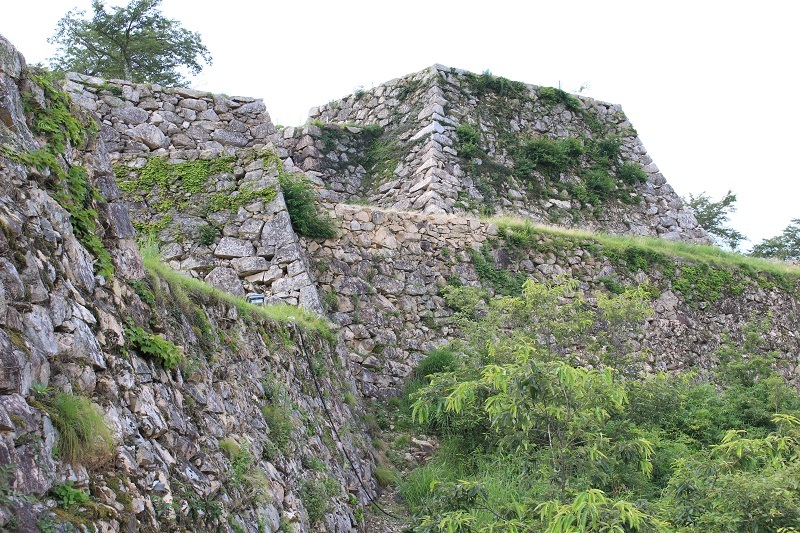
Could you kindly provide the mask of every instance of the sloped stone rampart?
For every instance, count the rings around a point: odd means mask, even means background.
[[[303,334],[311,365],[291,324],[244,316],[236,303],[204,294],[198,295],[143,268],[125,203],[120,198],[103,138],[92,138],[81,148],[70,146],[54,159],[64,171],[82,164],[99,196],[88,194],[97,212],[102,245],[111,255],[115,274],[104,276],[94,273],[94,256],[82,245],[66,207],[58,175],[20,163],[20,157],[46,145],[46,139],[33,135],[21,104],[23,91],[42,97],[37,104],[47,106],[42,89],[29,77],[22,56],[0,36],[0,264],[0,460],[2,491],[0,506],[0,529],[17,531],[68,530],[70,520],[97,531],[229,530],[357,531],[356,511],[375,490],[368,440],[356,418],[357,406],[344,403],[344,394],[355,390],[344,366],[344,353],[310,330]],[[42,405],[59,394],[91,401],[111,427],[114,448],[109,458],[94,450],[70,465],[58,451],[58,421]],[[183,354],[179,366],[168,370],[159,360],[166,352],[146,352],[132,343],[132,328],[137,323],[170,355]],[[65,484],[93,496],[89,504],[53,513],[58,503],[50,491]],[[312,517],[301,487],[311,486],[326,493],[326,509]],[[312,375],[326,395],[315,394]],[[355,461],[355,470],[344,459],[343,452]]]
[[[579,111],[546,102],[539,94],[537,85],[525,85],[526,97],[515,100],[477,93],[471,85],[469,73],[435,64],[429,69],[325,105],[311,109],[308,120],[313,124],[335,124],[349,126],[379,125],[386,130],[388,144],[395,143],[406,147],[389,175],[365,184],[369,168],[362,170],[356,165],[342,165],[339,156],[342,147],[318,141],[313,150],[308,148],[294,155],[303,168],[319,172],[322,180],[338,194],[331,195],[334,201],[354,201],[360,196],[380,207],[435,213],[477,213],[490,202],[498,212],[528,217],[534,220],[550,223],[702,243],[710,242],[707,236],[653,163],[620,106],[573,95],[581,107]],[[627,204],[611,202],[588,208],[579,200],[563,196],[532,198],[525,185],[513,176],[513,160],[500,140],[507,137],[561,139],[571,136],[590,138],[599,134],[586,122],[589,115],[603,131],[619,141],[622,160],[639,166],[647,176],[645,182],[634,187],[640,203]],[[487,171],[482,160],[469,161],[458,157],[458,125],[468,125],[480,132],[482,148],[494,166],[492,172],[511,173],[490,197]]]
[[[270,302],[282,302],[320,312],[321,305],[292,228],[277,178],[280,161],[276,156],[287,153],[262,101],[244,97],[230,97],[182,88],[164,89],[156,85],[99,79],[72,73],[68,75],[65,87],[76,103],[95,114],[100,125],[100,135],[116,165],[119,180],[130,185],[125,191],[126,200],[131,201],[132,217],[142,239],[149,233],[158,238],[163,258],[172,267],[204,280],[223,290],[242,297],[248,292],[263,292]],[[166,183],[147,183],[141,187],[134,186],[138,175],[151,158],[163,158],[169,165],[231,158],[236,162],[223,171],[209,174],[197,190],[187,191],[178,178]],[[254,200],[229,208],[209,208],[209,203],[223,204],[224,196],[234,197],[270,187],[277,193],[271,201]],[[212,242],[200,244],[199,233],[203,228]],[[295,170],[288,160],[287,172]],[[264,160],[268,155],[270,160],[265,169]]]
[[[493,295],[493,285],[481,279],[474,265],[473,254],[485,247],[490,252],[494,267],[542,281],[564,276],[579,279],[580,289],[591,301],[593,291],[604,291],[609,280],[622,286],[646,283],[657,288],[658,295],[652,302],[655,314],[648,319],[636,340],[647,349],[645,368],[650,371],[708,368],[716,364],[713,354],[726,337],[740,342],[745,326],[770,316],[770,326],[764,336],[766,349],[777,350],[796,376],[800,368],[800,324],[797,293],[751,278],[744,273],[732,274],[737,287],[724,287],[718,298],[700,302],[678,289],[680,279],[696,265],[679,257],[669,258],[677,267],[672,281],[656,266],[645,271],[630,268],[589,238],[564,239],[542,232],[538,245],[532,249],[516,249],[503,243],[498,224],[454,215],[427,215],[356,205],[337,204],[335,211],[340,225],[340,238],[323,242],[303,241],[323,294],[335,320],[340,322],[364,395],[380,397],[396,394],[403,380],[430,348],[460,337],[451,313],[439,289],[452,282],[484,287]]]

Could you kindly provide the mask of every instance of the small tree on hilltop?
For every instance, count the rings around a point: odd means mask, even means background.
[[[730,189],[720,201],[712,201],[709,195],[704,192],[696,196],[690,194],[688,198],[682,199],[686,205],[695,215],[699,224],[713,237],[717,243],[722,243],[735,250],[741,241],[746,238],[743,234],[727,225],[730,213],[735,211],[734,203],[737,199]]]
[[[107,78],[121,78],[136,82],[148,82],[171,86],[185,85],[186,81],[179,71],[179,67],[187,67],[192,74],[198,74],[202,69],[201,61],[211,64],[211,58],[198,33],[183,29],[178,21],[165,18],[158,9],[162,0],[132,0],[126,7],[111,7],[111,12],[107,12],[103,0],[94,0],[92,6],[94,13],[91,19],[84,19],[85,11],[71,10],[59,21],[56,32],[48,41],[59,46],[58,54],[50,60],[52,68],[63,71],[74,71]]]
[[[796,218],[785,228],[782,234],[765,240],[754,246],[752,250],[751,255],[759,257],[772,257],[785,260],[800,260],[800,218]]]

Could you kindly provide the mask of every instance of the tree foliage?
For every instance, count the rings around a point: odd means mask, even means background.
[[[185,67],[194,75],[203,69],[201,62],[211,63],[211,57],[199,34],[182,28],[178,21],[166,18],[161,13],[158,8],[162,0],[133,0],[125,7],[111,7],[109,12],[102,0],[92,0],[93,17],[86,20],[84,11],[70,10],[59,22],[55,33],[48,41],[59,46],[58,54],[51,60],[51,67],[61,71],[71,71],[108,78],[120,78],[136,82],[148,82],[171,86],[185,85],[186,81],[180,71],[180,67]]]
[[[488,300],[486,293],[461,286],[445,292],[445,299],[459,306],[455,319],[465,338],[450,347],[460,353],[413,392],[413,418],[443,440],[438,456],[409,475],[404,495],[418,518],[414,532],[512,532],[545,531],[549,533],[691,531],[795,532],[800,515],[800,396],[776,370],[780,354],[769,352],[764,339],[770,316],[742,328],[740,340],[724,342],[713,358],[717,365],[713,371],[646,375],[638,362],[649,354],[641,351],[639,328],[651,310],[652,291],[648,286],[628,287],[619,294],[582,294],[573,279],[550,283],[525,282],[521,296]]]
[[[751,254],[758,257],[772,257],[785,260],[800,260],[800,218],[795,218],[784,230],[782,234],[765,240],[753,247]]]
[[[690,194],[688,199],[684,198],[684,203],[695,215],[698,222],[717,242],[725,245],[732,249],[736,250],[740,242],[746,238],[743,234],[727,225],[730,213],[735,211],[734,204],[738,198],[730,190],[718,201],[714,201],[704,192],[697,195]]]

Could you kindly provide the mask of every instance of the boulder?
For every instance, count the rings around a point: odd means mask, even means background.
[[[132,138],[144,144],[153,151],[160,148],[166,148],[170,145],[170,141],[159,128],[151,124],[140,124],[132,129],[125,131]]]

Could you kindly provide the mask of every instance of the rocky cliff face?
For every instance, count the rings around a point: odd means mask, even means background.
[[[122,204],[106,142],[124,152],[125,143],[99,134],[90,115],[64,98],[47,78],[30,72],[15,49],[0,37],[0,359],[0,528],[13,531],[67,531],[70,525],[108,531],[220,530],[227,531],[352,531],[358,527],[356,515],[374,489],[371,480],[372,459],[355,412],[354,385],[345,370],[344,357],[323,321],[308,321],[299,308],[272,315],[176,275],[156,261],[141,262],[126,204]],[[147,127],[135,131],[144,146],[157,135]],[[279,228],[291,242],[298,242],[289,226]],[[285,210],[269,211],[277,219]],[[256,104],[248,113],[264,111]]]

